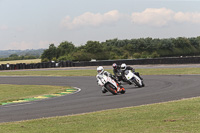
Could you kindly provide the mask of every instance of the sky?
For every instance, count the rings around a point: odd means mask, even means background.
[[[108,40],[116,38],[121,39],[133,39],[150,37],[153,38],[165,38],[188,37],[195,37],[200,36],[200,0],[0,0],[0,50],[18,50],[33,49],[48,48],[50,43],[56,46],[65,41],[71,42],[76,46],[85,45],[89,41],[95,41],[104,42]]]

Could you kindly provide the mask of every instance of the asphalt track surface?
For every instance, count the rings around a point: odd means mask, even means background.
[[[25,103],[20,103],[2,106],[0,106],[0,122],[7,122],[25,120],[47,117],[68,115],[84,113],[97,111],[109,109],[127,107],[163,102],[187,98],[200,96],[200,75],[165,75],[161,76],[143,76],[146,86],[142,88],[138,88],[132,85],[123,84],[126,90],[126,94],[113,95],[110,93],[102,94],[101,89],[96,83],[96,77],[10,77],[4,76],[0,77],[0,84],[8,84],[31,85],[49,85],[68,86],[72,86],[76,87],[81,88],[81,91],[77,93],[38,101],[34,101]]]

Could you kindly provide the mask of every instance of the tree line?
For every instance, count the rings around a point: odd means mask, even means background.
[[[200,36],[197,37],[193,37],[189,38],[184,37],[172,38],[168,38],[162,39],[156,38],[154,39],[149,37],[147,38],[132,39],[128,40],[129,39],[120,40],[116,38],[114,39],[106,40],[105,42],[93,41],[89,41],[84,45],[79,46],[75,46],[72,42],[65,41],[59,44],[61,45],[57,46],[57,48],[54,44],[50,44],[48,49],[44,50],[43,54],[41,56],[42,62],[51,61],[67,61],[65,60],[74,61],[90,61],[91,59],[102,60],[128,59],[147,58],[167,57],[184,56],[196,56],[200,55]]]
[[[34,59],[38,59],[41,57],[38,55],[33,55],[29,54],[21,55],[16,54],[12,54],[8,57],[2,58],[0,58],[0,61],[6,61],[17,60],[21,60]]]

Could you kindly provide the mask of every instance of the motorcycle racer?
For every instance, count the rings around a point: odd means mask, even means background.
[[[114,62],[112,66],[113,68],[113,72],[118,81],[122,81],[120,80],[124,81],[122,77],[121,72],[120,66],[119,66],[115,63]]]
[[[113,76],[113,75],[106,71],[104,69],[102,66],[98,66],[97,69],[97,74],[98,72],[97,76],[96,74],[97,84],[99,79],[100,80],[103,75],[104,75],[113,79],[117,84],[117,87],[118,85],[121,89],[119,90],[123,89],[124,90],[123,86],[121,86],[121,83],[116,80]],[[107,91],[103,86],[102,89],[102,93],[106,93]]]
[[[130,70],[142,80],[143,80],[142,76],[141,78],[139,72],[135,72],[135,69],[129,66],[128,66],[124,63],[121,64],[122,76],[124,80],[126,80],[124,72],[127,70]]]

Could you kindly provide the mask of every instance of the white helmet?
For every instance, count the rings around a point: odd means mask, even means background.
[[[105,69],[101,66],[97,67],[97,72],[98,74],[102,74],[104,70]]]
[[[124,70],[125,70],[127,66],[126,65],[124,62],[122,65],[121,63],[121,69]]]

